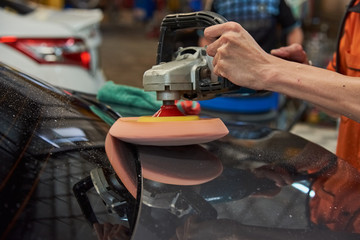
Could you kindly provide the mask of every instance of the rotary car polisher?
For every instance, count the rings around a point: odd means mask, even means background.
[[[175,14],[167,15],[163,20],[161,25],[157,56],[157,64],[145,72],[143,78],[144,91],[155,91],[157,95],[157,99],[163,101],[163,105],[159,111],[152,116],[119,118],[114,124],[109,132],[112,136],[124,141],[132,143],[145,145],[174,146],[205,143],[222,137],[228,134],[228,130],[224,123],[218,118],[201,118],[198,116],[186,116],[176,108],[175,101],[180,99],[189,100],[203,100],[213,98],[220,94],[235,92],[239,93],[240,87],[223,78],[219,77],[212,73],[212,58],[207,55],[204,47],[191,47],[175,49],[174,33],[178,30],[190,28],[204,28],[209,26],[226,22],[227,20],[220,15],[212,12],[204,11],[199,12]],[[248,95],[248,92],[244,91],[242,92]]]

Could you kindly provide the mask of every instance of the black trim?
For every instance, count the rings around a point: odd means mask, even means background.
[[[360,3],[354,6],[356,0],[351,0],[343,17],[341,22],[338,34],[336,48],[336,64],[335,68],[336,72],[340,72],[340,50],[339,52],[341,37],[342,39],[345,23],[347,18],[350,12],[356,12],[360,11]]]
[[[351,70],[356,71],[360,71],[360,69],[347,67]]]
[[[348,9],[348,11],[353,12],[360,13],[360,3],[358,3],[358,4],[353,6]]]

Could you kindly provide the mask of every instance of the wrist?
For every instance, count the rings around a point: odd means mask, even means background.
[[[273,91],[277,91],[277,89],[276,85],[278,84],[278,80],[279,80],[283,71],[283,63],[287,61],[285,61],[279,58],[269,55],[270,58],[268,62],[261,67],[259,71],[257,71],[260,75],[258,76],[258,80],[260,80],[263,84],[263,90]]]

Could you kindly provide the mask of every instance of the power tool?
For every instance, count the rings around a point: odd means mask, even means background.
[[[227,79],[214,75],[212,69],[212,58],[206,54],[206,47],[190,47],[175,49],[175,37],[176,31],[191,28],[200,29],[213,25],[228,22],[225,18],[215,13],[206,11],[199,12],[172,14],[166,16],[163,20],[160,29],[160,36],[157,53],[156,65],[144,73],[143,78],[144,91],[156,91],[157,99],[163,101],[162,107],[152,116],[120,118],[112,127],[109,132],[110,135],[118,139],[135,144],[165,146],[174,146],[196,144],[212,141],[222,137],[228,134],[228,129],[220,118],[200,118],[199,116],[189,115],[185,116],[175,105],[175,101],[182,99],[189,100],[201,100],[213,98],[220,94],[228,93],[246,95],[254,93],[253,90],[242,88],[232,83]]]
[[[203,100],[213,98],[220,94],[229,93],[235,93],[245,95],[254,93],[254,90],[239,87],[228,80],[224,78],[216,76],[213,72],[212,58],[206,54],[206,47],[196,47],[198,46],[175,49],[175,33],[180,30],[190,28],[201,29],[213,25],[228,22],[225,18],[218,14],[207,11],[202,11],[198,12],[174,14],[168,15],[163,19],[160,30],[160,37],[158,45],[157,58],[157,64],[143,74],[143,85],[145,91],[155,91],[157,94],[157,99],[163,101],[164,105],[172,105],[175,100],[183,99],[188,100]]]

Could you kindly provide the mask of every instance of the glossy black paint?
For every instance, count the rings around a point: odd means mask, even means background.
[[[90,106],[95,107],[89,102],[65,92],[1,65],[0,70],[0,131],[1,135],[0,144],[0,214],[1,218],[0,231],[0,239],[96,239],[96,236],[87,223],[72,191],[73,186],[82,179],[88,177],[91,170],[97,167],[101,167],[110,172],[112,171],[104,149],[104,139],[110,126],[92,112]],[[94,190],[88,193],[98,216],[107,216],[107,212]]]
[[[95,222],[127,225],[132,233],[132,239],[325,239],[359,239],[360,205],[360,175],[358,171],[323,148],[290,133],[260,126],[244,124],[227,124],[231,134],[219,140],[200,145],[205,151],[221,160],[224,168],[220,176],[203,184],[187,186],[163,183],[141,178],[140,168],[134,170],[138,176],[138,199],[131,198],[114,174],[104,149],[104,141],[110,125],[119,115],[88,97],[78,97],[55,88],[0,64],[0,183],[0,237],[6,239],[97,239],[90,224]],[[109,180],[112,176],[116,192],[125,199],[127,206],[116,214],[109,214],[99,194],[95,191],[89,173],[96,168],[102,168]],[[123,144],[124,151],[137,168],[143,152],[149,155],[158,156],[165,150],[161,147]],[[182,148],[184,154],[177,148],[167,147],[166,152],[170,165],[172,158],[184,158],[198,149],[199,145],[190,145]]]
[[[133,239],[318,239],[359,239],[359,205],[354,199],[360,198],[360,175],[358,171],[320,146],[290,133],[254,125],[228,125],[230,134],[222,139],[201,145],[222,161],[224,169],[221,175],[215,179],[206,183],[194,186],[171,185],[144,179],[142,204],[137,227]],[[161,150],[154,146],[153,150],[154,154]],[[188,151],[192,151],[190,146]]]

